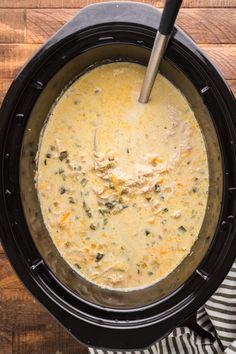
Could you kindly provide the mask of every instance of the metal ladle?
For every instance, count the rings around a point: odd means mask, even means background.
[[[166,0],[165,6],[163,10],[159,28],[157,32],[151,54],[142,86],[141,91],[139,98],[139,103],[147,103],[157,75],[161,61],[163,57],[169,41],[175,22],[177,16],[181,5],[183,0]]]

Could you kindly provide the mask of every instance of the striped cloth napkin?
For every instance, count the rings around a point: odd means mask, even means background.
[[[230,354],[236,354],[236,260],[230,271],[221,285],[210,299],[206,302],[204,306],[198,310],[196,319],[198,324],[206,335],[205,336],[197,334],[194,330],[187,327],[179,327],[174,330],[165,338],[145,350],[127,352],[98,350],[99,349],[89,348],[90,354],[183,354],[217,354],[221,353]]]

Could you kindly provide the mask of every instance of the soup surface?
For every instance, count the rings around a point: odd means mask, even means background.
[[[101,286],[127,290],[149,286],[167,275],[189,254],[192,246],[198,236],[206,209],[208,186],[208,169],[206,149],[197,121],[184,96],[164,76],[158,75],[148,104],[139,104],[138,99],[145,70],[141,65],[130,63],[110,63],[93,69],[75,81],[61,96],[51,111],[48,121],[42,134],[38,155],[37,188],[44,222],[58,250],[71,267],[88,280]]]

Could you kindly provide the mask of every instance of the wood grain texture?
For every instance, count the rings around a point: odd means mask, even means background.
[[[77,8],[70,9],[52,9],[30,9],[26,10],[20,9],[14,9],[10,11],[5,9],[0,9],[0,33],[1,43],[25,43],[40,44],[46,40],[65,23],[69,20],[79,11]],[[182,9],[177,20],[178,25],[190,36],[198,43],[207,44],[236,44],[236,8],[218,9],[210,9]]]
[[[232,9],[182,9],[177,19],[177,23],[196,43],[201,44],[236,44],[236,8]]]
[[[0,78],[2,79],[6,79],[13,78],[22,66],[30,57],[33,53],[39,46],[40,45],[30,44],[1,44],[0,42]]]
[[[209,44],[220,44],[218,43],[227,44],[236,44],[236,37],[235,33],[236,29],[236,8],[234,9],[182,9],[178,17],[177,23],[195,41],[198,43]],[[26,10],[26,22],[25,43],[41,43],[45,41],[65,23],[73,17],[78,11],[78,9],[38,9],[34,10]]]
[[[0,243],[0,354],[86,354],[87,350],[73,339],[65,330],[61,328],[42,306],[37,303],[34,299],[25,289],[21,282],[17,277],[5,255]],[[41,44],[75,14],[81,8],[96,1],[94,0],[0,0],[0,104],[17,71]],[[236,95],[236,0],[184,0],[178,20],[179,26],[184,30],[195,40],[223,74],[227,80],[232,90]],[[162,7],[165,0],[143,0],[145,2],[157,7]]]
[[[11,328],[7,325],[3,328],[2,329],[0,325],[0,353],[3,354],[12,354],[12,332]],[[1,306],[0,304],[0,311],[2,311]]]
[[[0,289],[23,289],[23,285],[21,281],[19,279],[16,274],[13,270],[8,260],[4,254],[0,254]]]
[[[1,322],[0,320],[0,354],[53,354],[57,351],[64,354],[83,354],[87,353],[87,349],[81,345],[56,323],[54,319],[38,304],[30,294],[23,289],[1,289],[0,296]],[[11,338],[9,335],[11,332]]]
[[[228,84],[234,95],[236,98],[236,80],[228,80]]]
[[[223,45],[219,46],[215,45],[200,45],[200,46],[212,61],[218,68],[226,79],[230,80],[235,79],[236,75],[236,46],[234,45]]]
[[[10,9],[12,10],[4,9],[0,9],[0,36],[1,42],[11,42],[20,43],[24,42],[25,30],[25,10],[21,9]]]
[[[26,30],[25,43],[41,43],[45,41],[63,25],[73,17],[78,11],[78,9],[66,9],[51,9],[29,10],[26,11]]]
[[[97,0],[99,1],[93,0],[0,0],[0,8],[76,8],[81,8],[89,4],[96,2],[100,2],[103,0]],[[232,7],[230,8],[236,7],[236,0],[184,0],[182,7],[192,8],[201,7],[206,8],[213,7],[219,7],[223,8]],[[163,7],[164,0],[143,0],[142,2],[151,4],[157,7]],[[135,0],[133,1],[139,1]]]
[[[11,84],[12,80],[13,79],[1,79],[0,77],[0,104],[1,104],[3,100],[5,95]],[[3,250],[0,243],[0,254],[3,253]]]

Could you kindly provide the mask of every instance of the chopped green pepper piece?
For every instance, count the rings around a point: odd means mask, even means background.
[[[68,155],[68,152],[67,151],[64,151],[60,152],[59,158],[61,162],[62,161],[65,159],[67,159]]]
[[[98,252],[96,256],[96,262],[99,262],[104,256],[104,254]]]

